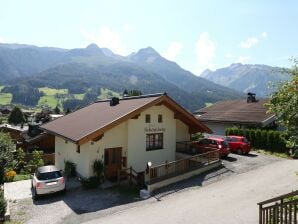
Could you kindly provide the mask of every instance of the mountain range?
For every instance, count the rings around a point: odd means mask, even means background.
[[[115,54],[110,50],[106,48],[99,48],[96,44],[91,44],[85,48],[69,49],[65,49],[49,47],[39,47],[31,45],[15,44],[0,44],[0,85],[11,86],[17,85],[28,86],[34,88],[47,87],[59,89],[63,88],[70,89],[77,89],[78,93],[82,93],[91,88],[96,88],[103,87],[121,93],[126,89],[136,89],[141,90],[143,94],[162,92],[166,92],[178,102],[190,111],[203,107],[208,103],[213,103],[222,100],[246,97],[244,93],[248,90],[255,90],[244,87],[239,88],[235,81],[230,81],[240,76],[236,73],[254,75],[256,83],[258,83],[258,75],[253,74],[253,69],[248,65],[233,64],[228,68],[216,70],[215,72],[205,71],[201,78],[182,68],[176,63],[163,58],[157,51],[150,47],[142,49],[125,57]],[[264,66],[269,69],[263,70],[260,66],[259,70],[269,75],[271,66]],[[250,73],[245,73],[245,68],[249,68]],[[240,67],[244,69],[234,69]]]
[[[249,92],[253,92],[257,94],[257,96],[264,97],[268,97],[274,90],[274,86],[270,85],[275,83],[284,81],[289,79],[289,74],[287,73],[287,69],[277,67],[273,67],[265,65],[253,64],[245,64],[237,63],[229,66],[229,67],[218,69],[214,71],[206,70],[200,76],[213,82],[245,93]]]

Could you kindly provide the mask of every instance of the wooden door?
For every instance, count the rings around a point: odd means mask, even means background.
[[[118,174],[118,170],[122,169],[121,168],[122,148],[120,147],[116,148],[111,148],[105,149],[104,154],[104,163],[105,177],[108,179],[114,179],[116,178]]]

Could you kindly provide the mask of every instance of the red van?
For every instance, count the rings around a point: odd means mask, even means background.
[[[249,141],[243,136],[228,136],[227,135],[226,140],[229,144],[231,152],[237,152],[239,154],[248,154],[251,150],[251,145]]]

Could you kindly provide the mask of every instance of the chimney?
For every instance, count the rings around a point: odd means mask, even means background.
[[[257,102],[256,98],[256,94],[254,93],[248,92],[247,95],[247,103],[252,103]]]
[[[110,100],[110,106],[117,106],[115,105],[119,104],[119,98],[115,97],[112,97]]]

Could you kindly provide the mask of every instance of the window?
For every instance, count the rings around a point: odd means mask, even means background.
[[[163,118],[161,114],[159,114],[158,117],[158,123],[162,123],[163,122]]]
[[[76,152],[79,153],[80,153],[80,145],[77,145],[77,147]]]
[[[147,134],[146,137],[146,151],[162,149],[163,147],[163,133],[158,133],[156,134]]]
[[[145,117],[145,121],[146,123],[150,123],[151,122],[151,118],[150,114],[146,114]]]

